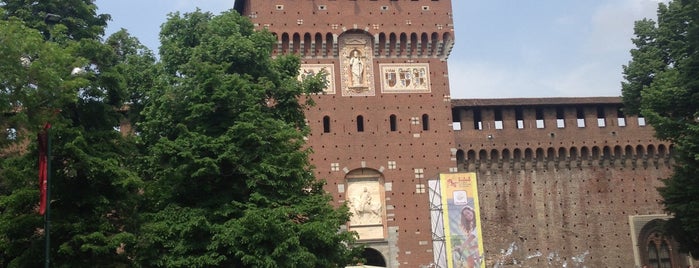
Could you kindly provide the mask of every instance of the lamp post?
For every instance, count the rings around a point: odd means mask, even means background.
[[[49,122],[44,125],[43,133],[45,136],[46,145],[45,158],[46,163],[45,168],[45,183],[43,187],[46,187],[45,194],[45,206],[46,206],[44,218],[45,250],[44,254],[45,256],[44,268],[50,268],[50,219],[51,197],[52,167],[51,166],[51,139],[50,130],[51,126]],[[44,18],[44,22],[51,28],[61,20],[61,16],[56,14],[47,13]],[[49,28],[49,40],[51,40],[51,33]]]
[[[39,182],[41,195],[40,196],[40,214],[44,214],[44,224],[45,246],[44,255],[45,253],[45,267],[49,267],[50,261],[50,217],[51,183],[51,139],[49,130],[51,126],[47,122],[43,130],[38,134],[39,154]]]

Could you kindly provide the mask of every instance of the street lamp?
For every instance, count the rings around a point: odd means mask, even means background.
[[[45,245],[45,268],[50,268],[50,221],[51,179],[51,140],[49,131],[51,126],[47,121],[42,132],[39,136],[40,151],[39,155],[40,157],[39,161],[40,169],[39,171],[41,190],[45,191],[41,198],[45,205],[44,225]],[[61,21],[61,16],[56,14],[48,13],[44,16],[44,21],[50,28]],[[49,39],[51,39],[51,33],[49,29]],[[41,148],[43,144],[45,147]],[[42,159],[44,163],[42,166]]]

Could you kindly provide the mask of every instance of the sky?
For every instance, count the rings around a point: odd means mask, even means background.
[[[622,66],[629,63],[634,21],[646,18],[655,19],[659,0],[452,0],[456,43],[448,60],[451,95],[452,99],[475,98],[518,98],[616,96],[621,96]],[[124,28],[155,52],[159,46],[158,35],[160,26],[171,12],[191,12],[197,8],[217,14],[234,7],[234,0],[95,0],[99,13],[111,14],[107,35]]]

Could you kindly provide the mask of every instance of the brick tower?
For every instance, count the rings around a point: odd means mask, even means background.
[[[305,113],[312,131],[307,143],[314,149],[311,161],[315,165],[318,178],[328,180],[326,190],[332,193],[337,206],[345,202],[354,214],[346,228],[359,233],[361,242],[367,245],[365,265],[384,267],[428,267],[434,259],[427,181],[438,178],[439,174],[457,171],[446,60],[453,45],[452,2],[441,0],[237,0],[234,8],[251,19],[259,29],[267,29],[279,38],[274,54],[297,54],[302,60],[301,76],[325,71],[328,75],[329,84],[324,93],[312,96],[317,104]]]

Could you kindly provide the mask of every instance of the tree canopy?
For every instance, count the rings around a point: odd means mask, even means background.
[[[354,235],[339,230],[350,218],[346,206],[336,209],[330,204],[331,198],[313,176],[308,159],[309,149],[304,147],[304,136],[309,132],[304,122],[303,109],[307,104],[305,94],[319,91],[323,86],[321,77],[300,82],[296,78],[300,65],[299,58],[288,56],[271,59],[272,48],[276,41],[269,32],[255,31],[250,21],[232,11],[215,16],[206,12],[197,11],[185,14],[173,13],[161,29],[161,57],[167,80],[166,86],[151,91],[138,129],[146,148],[143,177],[148,178],[144,195],[147,201],[138,245],[139,261],[146,266],[183,267],[225,266],[230,267],[341,267],[350,262],[357,252],[349,246],[354,242]]]
[[[672,142],[676,158],[676,165],[673,175],[664,181],[665,185],[659,189],[666,209],[673,217],[667,224],[667,232],[680,242],[682,250],[690,252],[695,256],[699,256],[699,176],[699,133],[699,3],[695,1],[680,0],[659,4],[657,22],[647,19],[636,22],[634,30],[636,37],[632,40],[636,48],[631,50],[632,59],[624,69],[625,80],[622,84],[622,93],[627,113],[643,115],[655,129],[658,138]]]
[[[325,83],[322,74],[302,81],[296,80],[301,60],[293,56],[270,57],[276,39],[266,31],[255,31],[251,22],[233,11],[215,15],[200,11],[185,14],[173,13],[162,26],[160,60],[124,29],[101,40],[109,15],[97,13],[92,0],[0,1],[0,127],[12,132],[0,136],[0,267],[37,267],[43,263],[44,219],[36,212],[39,197],[36,135],[49,122],[52,136],[51,263],[53,267],[341,267],[353,261],[361,249],[354,245],[356,234],[341,230],[350,217],[347,207],[333,207],[330,195],[323,190],[323,182],[315,179],[308,158],[310,150],[304,143],[308,131],[302,111],[311,103],[306,94],[319,92]],[[60,15],[60,20],[44,21],[47,14]]]
[[[123,106],[133,94],[129,83],[133,76],[128,72],[134,62],[123,59],[139,57],[154,66],[153,55],[132,53],[130,49],[110,45],[100,40],[105,24],[105,15],[95,15],[93,1],[1,1],[3,16],[0,20],[0,107],[2,114],[1,126],[16,130],[16,135],[4,138],[0,163],[0,267],[36,267],[43,263],[44,235],[43,219],[38,214],[36,208],[39,199],[36,134],[47,123],[51,125],[52,153],[52,170],[51,227],[51,264],[55,267],[112,267],[131,264],[130,256],[124,253],[124,246],[134,242],[137,222],[135,216],[139,198],[137,194],[142,184],[131,163],[137,154],[135,139],[121,135],[116,129],[125,118]],[[46,13],[58,13],[61,18],[48,24],[42,19]],[[117,35],[109,40],[130,38]],[[127,51],[130,56],[123,55],[120,51]]]

